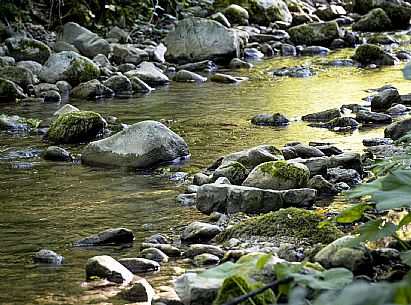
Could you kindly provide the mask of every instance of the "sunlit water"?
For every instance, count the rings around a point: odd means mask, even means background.
[[[181,208],[173,198],[185,188],[181,184],[147,173],[128,173],[121,170],[109,170],[72,164],[47,162],[41,159],[39,153],[47,146],[38,135],[17,135],[0,133],[0,273],[2,277],[0,285],[0,304],[45,304],[85,302],[78,299],[85,294],[81,284],[85,278],[84,265],[87,259],[95,255],[109,254],[116,258],[138,256],[139,244],[143,238],[157,232],[172,233],[170,229],[204,217],[193,208]],[[374,70],[364,70],[356,68],[328,68],[307,79],[285,78],[273,78],[262,71],[268,69],[294,65],[315,60],[319,58],[288,59],[281,58],[256,63],[256,68],[250,71],[235,72],[231,74],[250,77],[249,81],[234,85],[207,83],[201,85],[173,83],[146,96],[130,99],[117,99],[93,102],[87,101],[70,101],[82,110],[95,110],[104,116],[114,115],[122,122],[130,124],[148,119],[157,120],[175,120],[170,127],[185,139],[190,149],[191,155],[190,161],[180,168],[184,171],[198,170],[206,166],[221,155],[263,144],[269,144],[280,147],[289,142],[299,141],[306,144],[310,141],[322,141],[332,143],[345,150],[361,151],[363,138],[383,137],[384,126],[357,130],[351,133],[337,133],[324,129],[308,127],[306,123],[296,120],[286,127],[277,128],[252,126],[249,121],[255,114],[281,112],[291,118],[351,103],[362,103],[361,98],[368,95],[365,90],[393,83],[403,95],[410,92],[410,82],[403,79],[400,66]],[[133,247],[110,247],[87,249],[72,247],[72,243],[80,238],[112,227],[127,227],[134,231],[136,239]],[[63,105],[51,104],[6,104],[0,106],[0,113],[13,114],[29,117],[46,118]],[[43,248],[52,249],[65,257],[62,266],[52,268],[33,264],[33,254]],[[12,169],[12,163],[17,162],[34,162],[34,168],[24,170]],[[163,277],[148,278],[160,285]],[[72,151],[81,153],[81,147],[67,147]],[[331,55],[335,58],[344,58],[346,53]],[[169,267],[161,276],[171,272]]]

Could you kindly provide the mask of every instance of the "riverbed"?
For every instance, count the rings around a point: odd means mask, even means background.
[[[107,254],[117,258],[138,256],[139,245],[144,238],[159,232],[173,235],[169,228],[177,228],[194,220],[205,219],[195,208],[184,208],[177,204],[174,197],[186,188],[181,182],[148,172],[126,172],[120,169],[108,169],[94,168],[73,163],[44,162],[40,154],[48,145],[42,142],[41,136],[33,134],[17,134],[0,132],[0,273],[3,277],[0,286],[0,304],[59,304],[88,303],[80,298],[86,293],[82,284],[85,280],[84,264],[91,256]],[[280,78],[264,73],[269,69],[320,61],[320,57],[278,58],[254,62],[255,67],[249,71],[227,71],[233,75],[249,77],[251,80],[236,84],[219,84],[210,82],[202,84],[171,83],[148,94],[127,99],[116,99],[93,101],[68,101],[82,110],[93,110],[105,116],[116,116],[120,122],[130,124],[145,120],[161,120],[187,141],[191,155],[190,160],[178,166],[173,165],[173,170],[192,173],[204,168],[220,156],[254,146],[266,144],[282,147],[287,143],[297,141],[307,144],[311,141],[332,143],[344,150],[363,151],[363,138],[382,137],[385,126],[369,127],[346,133],[338,133],[324,129],[309,127],[298,118],[302,115],[353,103],[364,104],[361,99],[369,94],[365,90],[393,83],[403,95],[411,92],[410,81],[404,80],[401,71],[402,65],[371,70],[349,67],[326,67],[318,65],[317,75],[307,78]],[[125,227],[133,230],[136,238],[134,246],[108,247],[88,249],[71,247],[73,242],[83,237],[114,227]],[[63,106],[65,102],[58,104],[0,104],[0,113],[45,119]],[[287,127],[259,127],[251,124],[250,120],[255,114],[282,112],[293,120]],[[54,250],[65,257],[61,267],[38,266],[33,263],[33,255],[42,248]],[[157,284],[169,277],[179,265],[172,263],[164,272],[147,278]],[[354,50],[346,49],[325,58],[347,58]],[[17,161],[33,163],[33,168],[16,168]],[[74,153],[80,153],[84,145],[64,147]]]

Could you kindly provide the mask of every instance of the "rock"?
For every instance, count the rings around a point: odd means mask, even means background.
[[[376,32],[389,30],[391,27],[391,21],[383,9],[379,8],[375,8],[370,11],[359,20],[353,24],[352,29],[355,31]]]
[[[355,275],[362,274],[369,274],[372,269],[372,263],[367,249],[363,246],[358,247],[354,248],[347,246],[347,243],[354,237],[350,236],[344,236],[334,241],[318,252],[315,256],[315,261],[320,263],[323,267],[327,268],[342,267],[346,268],[352,271]]]
[[[181,256],[181,253],[179,249],[171,245],[167,244],[160,244],[146,243],[142,243],[141,246],[142,249],[146,249],[153,248],[158,249],[165,253],[167,255],[173,257],[177,257]]]
[[[151,86],[165,85],[165,84],[169,83],[169,78],[159,69],[152,63],[150,62],[142,62],[136,70],[132,70],[125,73],[125,77],[126,75],[130,80],[134,77],[138,77],[138,78],[146,83]]]
[[[114,95],[114,94],[113,90],[112,90],[101,83],[96,79],[85,82],[83,83],[82,83],[74,88],[71,93],[71,94],[73,98],[82,99],[86,99],[91,100],[100,98],[105,97],[110,97]]]
[[[231,185],[230,179],[229,181],[226,177],[220,177],[213,183],[216,184],[222,184]]]
[[[284,158],[280,150],[279,150],[273,146],[266,145],[262,145],[238,152],[232,153],[224,157],[222,161],[221,160],[221,165],[227,165],[233,162],[238,162],[245,166],[246,168],[250,170],[260,164],[265,162],[283,160]]]
[[[247,20],[249,19],[249,15],[248,11],[239,5],[235,4],[231,4],[223,10],[224,14],[232,24],[244,24],[245,20],[249,21]]]
[[[52,250],[42,249],[36,253],[34,258],[34,262],[38,263],[42,263],[56,265],[60,265],[63,259],[63,257]]]
[[[284,56],[296,56],[297,52],[295,46],[288,44],[285,43],[281,45],[281,55]]]
[[[145,249],[140,253],[142,257],[147,259],[150,260],[155,261],[159,263],[163,263],[168,262],[168,256],[163,252],[159,249],[153,248],[149,248]]]
[[[190,224],[182,231],[181,236],[182,241],[191,242],[199,242],[204,241],[206,242],[210,240],[216,236],[216,235],[222,231],[222,229],[218,226],[206,223],[198,222],[194,222]]]
[[[177,24],[176,28],[168,33],[164,41],[167,48],[165,56],[167,61],[182,64],[190,62],[196,62],[206,60],[211,60],[217,62],[228,62],[233,58],[239,57],[240,47],[239,39],[235,31],[228,29],[216,21],[199,18],[189,18],[181,21]]]
[[[52,119],[54,120],[61,117],[65,115],[73,112],[77,112],[81,110],[71,104],[67,104],[65,105],[53,114]]]
[[[401,102],[401,98],[397,90],[398,89],[387,89],[376,94],[371,97],[371,110],[374,111],[385,111],[390,108],[393,104],[396,104]]]
[[[321,228],[317,227],[319,223],[326,219],[315,212],[296,208],[287,208],[260,216],[250,218],[237,224],[217,235],[213,242],[222,243],[231,239],[231,238],[248,239],[252,237],[290,237],[298,240],[305,239],[310,243],[330,243],[344,234],[333,225],[328,223]]]
[[[169,237],[163,234],[155,234],[149,237],[144,239],[144,243],[162,244],[168,244],[169,242]]]
[[[332,109],[331,109],[323,111],[302,116],[302,120],[304,121],[315,122],[327,122],[335,118],[337,118],[341,116],[340,110],[338,108],[334,108]]]
[[[44,135],[43,139],[50,142],[59,143],[79,143],[91,140],[97,136],[102,131],[106,124],[105,120],[97,113],[90,111],[78,111],[66,114],[53,121],[50,127]]]
[[[116,228],[112,229],[109,229],[101,232],[95,235],[90,236],[77,241],[73,245],[79,247],[88,246],[98,246],[111,244],[115,244],[132,243],[134,239],[134,235],[132,231],[128,229],[124,228]]]
[[[54,43],[53,47],[53,51],[56,53],[58,53],[64,51],[70,51],[75,52],[80,54],[80,51],[73,45],[63,41],[58,41]]]
[[[122,264],[124,266],[130,271],[134,274],[147,272],[156,271],[160,269],[160,266],[158,262],[151,260],[143,258],[123,258],[118,260],[118,262]]]
[[[392,118],[390,115],[381,113],[366,111],[360,110],[357,114],[356,119],[358,122],[368,124],[366,123],[377,124],[381,124],[390,123],[392,122]]]
[[[13,82],[0,77],[0,103],[8,102],[12,102],[13,103],[18,99],[22,99],[27,98],[22,88]]]
[[[81,54],[90,58],[94,57],[98,54],[103,54],[107,56],[110,52],[110,46],[108,42],[100,37],[96,34],[77,24],[73,22],[69,22],[62,26],[62,30],[58,38],[59,41],[63,41],[73,45],[79,50]]]
[[[71,162],[73,159],[70,153],[66,150],[57,146],[49,146],[45,152],[44,151],[43,157],[45,160],[58,161],[64,161]]]
[[[108,79],[104,81],[103,80],[103,85],[107,87],[113,91],[116,96],[131,96],[133,93],[133,87],[131,82],[126,76],[122,75],[114,75]]]
[[[327,172],[328,180],[332,183],[344,182],[348,184],[350,186],[354,186],[360,183],[361,181],[361,177],[359,173],[355,170],[353,169],[333,168],[329,168]]]
[[[179,203],[179,205],[184,207],[195,206],[196,202],[196,195],[195,193],[193,194],[179,194],[176,198],[177,203]]]
[[[355,54],[353,58],[359,62],[364,65],[372,64],[381,65],[394,65],[398,63],[398,59],[384,51],[379,46],[371,44],[363,44],[356,49]]]
[[[233,58],[229,64],[228,68],[231,69],[250,69],[254,66],[252,64],[237,58]]]
[[[55,83],[62,80],[67,81],[70,85],[75,86],[81,83],[97,78],[100,74],[98,67],[89,59],[71,51],[65,51],[51,55],[44,65],[39,74],[39,77],[44,81],[48,83]]]
[[[289,120],[284,114],[278,113],[274,113],[276,114],[259,114],[254,117],[251,121],[252,124],[263,126],[279,126],[288,125],[289,121]]]
[[[320,146],[316,146],[317,150],[318,149],[326,156],[338,155],[343,153],[343,151],[337,147],[332,145],[322,145]]]
[[[255,48],[245,48],[244,51],[244,57],[248,59],[254,59],[254,60],[263,58],[264,56],[264,54]]]
[[[196,82],[200,83],[208,81],[207,80],[207,78],[193,72],[186,70],[179,70],[174,77],[173,80],[179,82]]]
[[[245,78],[231,76],[231,75],[219,73],[215,73],[217,74],[213,74],[210,78],[211,81],[221,83],[237,83],[245,80]]]
[[[328,48],[319,46],[308,46],[301,50],[301,55],[304,56],[325,55],[327,54],[331,51]]]
[[[203,254],[198,255],[193,258],[194,263],[196,266],[200,266],[217,265],[220,261],[219,257],[216,256],[212,254],[207,253],[203,253]]]
[[[133,274],[121,264],[110,256],[104,255],[102,256],[95,256],[91,258],[87,261],[85,266],[87,279],[96,276],[100,278],[106,279],[111,282],[122,284],[127,284],[133,280]]]
[[[34,75],[38,75],[42,67],[43,66],[39,63],[35,61],[19,61],[16,65],[16,67],[22,68],[26,68],[30,70]]]
[[[121,292],[121,296],[126,300],[130,301],[134,303],[139,302],[144,302],[147,304],[151,304],[153,298],[155,294],[155,292],[151,285],[144,279],[143,278],[136,281],[138,282],[133,283],[132,287],[128,288],[127,288]]]
[[[409,118],[404,120],[395,122],[389,125],[384,131],[384,137],[386,138],[390,138],[393,140],[397,140],[406,134],[411,130],[411,118]]]
[[[53,90],[59,92],[59,90],[57,86],[53,84],[45,83],[41,83],[34,86],[34,90],[36,95],[37,96],[45,92]]]
[[[309,68],[310,67],[301,66],[298,66],[294,67],[284,67],[279,69],[275,69],[267,72],[274,75],[282,77],[287,76],[293,77],[302,78],[308,77],[316,75],[315,71]]]
[[[103,54],[97,54],[92,60],[99,68],[104,67],[112,67],[112,65],[108,58]]]
[[[4,42],[7,47],[7,54],[12,57],[17,61],[34,61],[43,64],[45,63],[51,54],[50,48],[42,42],[34,39],[28,38],[9,38]]]
[[[411,110],[410,109],[410,108],[402,104],[395,104],[397,105],[393,106],[386,110],[386,113],[390,115],[401,115]]]
[[[191,63],[184,64],[177,67],[177,72],[178,70],[197,71],[212,71],[217,69],[218,67],[210,60],[203,60],[203,61]]]
[[[289,163],[286,161],[273,161],[269,162],[263,163],[253,169],[243,183],[244,186],[255,187],[265,189],[282,190],[304,188],[307,184],[310,174],[309,170],[305,165],[298,163]]]
[[[330,168],[341,167],[349,169],[355,169],[360,175],[363,173],[363,169],[362,165],[361,156],[359,153],[353,152],[345,152],[345,153],[338,155],[331,156],[329,159],[329,166]]]
[[[121,43],[127,43],[128,35],[125,31],[117,26],[113,26],[107,34],[106,32],[106,38],[109,38],[116,39]]]
[[[306,159],[314,157],[322,157],[326,155],[322,152],[322,151],[315,147],[301,144],[296,144],[298,145],[291,146],[294,150],[299,158],[301,158]]]
[[[373,138],[369,139],[364,139],[362,143],[363,143],[363,145],[368,147],[371,146],[375,146],[391,144],[393,143],[393,140],[389,138]]]
[[[154,89],[149,86],[149,85],[137,77],[135,76],[131,77],[129,79],[132,85],[132,90],[137,93],[145,93],[153,91]]]
[[[309,188],[317,190],[317,194],[320,195],[335,195],[338,193],[334,187],[333,188],[333,184],[324,179],[323,176],[319,175],[315,175],[308,181],[307,186]]]
[[[97,141],[91,143],[85,147],[82,156],[82,163],[97,166],[113,166],[130,168],[135,169],[145,169],[150,168],[164,162],[169,162],[189,156],[189,151],[187,145],[184,140],[161,123],[154,121],[143,121],[132,125],[126,130],[124,130],[110,137]]]
[[[223,177],[227,178],[231,184],[241,185],[242,182],[246,179],[247,175],[247,170],[245,166],[238,162],[233,162],[228,164],[219,166],[212,175],[213,181],[216,181],[218,178]]]
[[[309,124],[309,126],[316,127],[324,127],[334,131],[337,131],[346,130],[358,128],[359,124],[356,120],[350,117],[338,117],[326,123],[320,123],[314,124],[316,123]]]
[[[174,284],[175,289],[183,304],[200,305],[209,305],[213,303],[217,295],[217,293],[225,278],[207,278],[198,276],[196,273],[190,273],[190,272],[182,275],[177,278]]]
[[[326,157],[311,157],[313,158],[305,159],[298,158],[296,159],[291,159],[287,161],[290,162],[294,162],[301,163],[307,166],[310,172],[310,177],[312,177],[316,175],[326,175],[328,167],[329,167],[330,163],[330,159]]]
[[[30,86],[33,85],[37,84],[39,82],[37,78],[30,70],[26,68],[22,68],[11,66],[7,66],[5,67],[0,67],[0,77],[8,80],[13,82],[19,86],[25,91],[27,92]]]
[[[330,4],[332,5],[327,5],[321,6],[315,11],[315,15],[316,15],[322,20],[326,21],[330,21],[338,18],[344,15],[346,15],[346,11],[342,6],[338,5]]]
[[[309,45],[316,45],[314,44],[323,45],[328,45],[335,39],[340,38],[341,33],[338,25],[334,20],[329,22],[325,22],[319,23],[317,22],[295,26],[288,29],[288,32],[294,44]]]
[[[39,96],[44,99],[42,100],[46,103],[60,103],[62,98],[59,92],[55,90],[48,90],[50,91],[42,92]]]
[[[66,94],[67,96],[70,91],[71,91],[72,87],[68,82],[64,81],[58,81],[56,84],[56,86],[61,94]]]
[[[228,28],[232,27],[229,21],[226,17],[225,15],[220,12],[218,12],[210,16],[210,19],[214,21],[218,22],[222,25]]]
[[[284,191],[268,190],[251,187],[220,184],[207,184],[199,187],[197,194],[197,209],[204,213],[209,215],[213,212],[218,212],[231,214],[241,212],[252,214],[267,213],[271,211],[275,211],[285,206],[294,204],[304,206],[312,204],[315,200],[315,190],[307,189],[301,189]]]
[[[184,304],[179,297],[176,292],[172,287],[164,286],[159,286],[161,287],[156,287],[157,291],[156,290],[156,294],[153,299],[153,305],[184,305]]]
[[[115,44],[113,48],[113,59],[117,64],[130,63],[137,65],[146,60],[148,60],[149,57],[147,52],[138,48],[133,47],[133,46],[128,44],[126,45],[121,45]]]
[[[212,178],[203,173],[198,173],[193,176],[193,184],[200,186],[206,184],[211,183],[213,182],[211,178]]]
[[[284,0],[253,0],[235,1],[215,0],[214,3],[214,7],[219,8],[225,8],[227,4],[238,3],[249,13],[249,18],[250,22],[262,25],[268,26],[272,22],[279,21],[283,21],[290,24],[292,20],[292,16]]]
[[[225,251],[220,248],[216,246],[203,244],[194,244],[190,246],[190,247],[185,253],[185,257],[192,258],[193,258],[198,255],[206,253],[211,254],[218,257],[218,258],[222,258],[224,255]]]

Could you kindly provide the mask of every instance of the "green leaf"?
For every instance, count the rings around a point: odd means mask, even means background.
[[[268,254],[263,256],[259,258],[256,264],[257,269],[259,269],[261,271],[264,267],[267,262],[273,255],[274,254],[270,253]]]
[[[199,272],[198,275],[205,278],[216,278],[223,279],[230,276],[234,275],[238,273],[242,266],[238,264],[231,262],[226,262],[218,266]]]
[[[410,213],[406,215],[400,222],[398,226],[400,228],[405,225],[409,224],[411,221],[411,213]]]
[[[357,230],[360,235],[358,238],[361,241],[373,241],[390,236],[394,235],[398,229],[398,226],[393,223],[389,222],[383,224],[384,221],[380,218],[378,219],[369,221],[360,226]]]
[[[349,284],[353,282],[353,274],[350,270],[343,268],[333,268],[325,271],[320,274],[314,281],[310,282],[308,286],[313,289],[322,289],[329,290],[340,289]]]
[[[353,206],[344,210],[337,215],[334,220],[335,222],[342,223],[351,223],[361,218],[366,210],[370,210],[374,208],[370,205],[366,203],[361,203]]]
[[[402,258],[403,263],[408,264],[406,265],[411,266],[411,250],[404,252],[400,254],[401,260]]]

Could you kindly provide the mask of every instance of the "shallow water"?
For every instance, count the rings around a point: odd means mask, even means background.
[[[173,198],[185,188],[179,183],[145,173],[128,173],[121,170],[108,170],[72,164],[46,162],[40,158],[40,151],[47,146],[38,135],[17,135],[0,133],[0,273],[3,278],[0,285],[0,304],[59,304],[88,303],[79,298],[84,295],[84,289],[81,285],[85,278],[84,265],[87,259],[95,255],[109,254],[116,258],[137,256],[139,251],[138,246],[144,237],[160,232],[173,234],[169,227],[177,227],[203,217],[194,208],[180,208]],[[249,120],[258,113],[282,112],[291,118],[351,103],[362,103],[361,98],[367,96],[366,89],[380,87],[387,84],[394,84],[403,95],[411,91],[410,82],[403,79],[399,66],[373,70],[366,70],[355,68],[329,68],[308,79],[274,78],[264,73],[265,69],[293,66],[301,63],[319,60],[313,57],[304,59],[282,58],[258,62],[253,70],[231,73],[250,77],[249,81],[234,85],[207,83],[202,85],[173,83],[148,95],[131,99],[116,99],[93,102],[87,101],[69,101],[74,105],[84,110],[94,110],[104,115],[114,115],[122,122],[129,124],[148,119],[157,120],[174,120],[170,127],[185,139],[190,149],[191,157],[188,163],[181,166],[180,170],[189,171],[201,169],[220,156],[228,153],[263,144],[269,144],[280,147],[289,142],[299,141],[306,144],[310,141],[322,141],[336,144],[341,149],[359,151],[363,150],[362,139],[383,136],[384,126],[357,130],[351,133],[336,133],[323,129],[308,127],[306,123],[297,120],[286,127],[258,127],[250,124]],[[132,229],[137,237],[133,247],[106,247],[98,249],[75,248],[70,245],[78,239],[105,229],[120,226]],[[7,104],[0,106],[0,113],[13,114],[29,117],[46,118],[63,105],[51,104],[32,105],[24,104]],[[33,265],[33,254],[43,248],[53,249],[65,257],[62,266],[52,268]],[[159,285],[174,272],[172,263],[160,276],[148,277]],[[13,162],[33,162],[35,167],[29,169],[12,169]],[[343,53],[332,54],[332,58],[344,58],[353,51],[347,50]],[[82,146],[68,149],[80,154]]]

